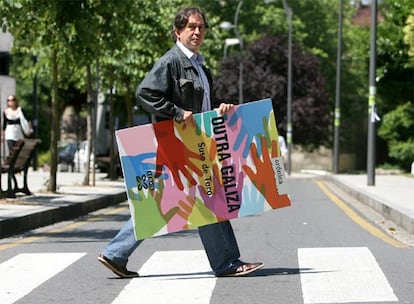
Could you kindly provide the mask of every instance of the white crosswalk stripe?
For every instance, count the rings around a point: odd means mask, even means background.
[[[34,289],[85,255],[87,253],[24,253],[16,256],[5,262],[0,265],[0,304],[11,304],[28,294]]]
[[[304,303],[306,304],[319,303],[338,303],[361,302],[375,302],[398,301],[393,291],[386,278],[369,249],[365,247],[359,247],[355,248],[299,248],[298,255]]]
[[[210,299],[216,283],[216,279],[211,270],[206,256],[204,251],[164,251],[162,252],[155,252],[139,271],[140,277],[132,280],[112,303],[114,304],[131,303],[131,298],[137,303],[151,303],[164,304],[162,303],[176,304],[189,303],[206,304],[210,303]]]
[[[303,304],[328,303],[393,302],[398,301],[387,279],[370,250],[365,247],[337,247],[333,248],[298,248],[298,259]],[[217,279],[212,272],[204,250],[189,250],[187,251],[156,251],[139,270],[140,277],[128,280],[126,285],[112,302],[113,304],[132,303],[144,303],[171,304],[186,303],[209,304],[216,285]],[[36,288],[62,271],[78,260],[84,257],[86,253],[26,253],[20,254],[0,264],[0,304],[11,304],[28,295]]]

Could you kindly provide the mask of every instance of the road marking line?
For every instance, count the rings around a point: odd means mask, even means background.
[[[393,291],[386,278],[369,249],[365,247],[353,247],[349,248],[298,248],[298,257],[304,304],[319,303],[373,302],[399,301]]]
[[[111,304],[130,303],[133,298],[135,303],[150,303],[148,304],[158,303],[178,304],[187,303],[208,304],[216,283],[216,278],[212,272],[207,258],[204,251],[193,250],[195,251],[159,251],[155,252],[139,271],[140,277],[133,279],[121,292]]]
[[[28,294],[34,289],[85,255],[87,253],[24,253],[16,256],[1,264],[0,265],[0,303],[5,304],[11,304]]]
[[[383,232],[378,228],[374,226],[368,222],[360,216],[344,202],[340,199],[327,188],[321,181],[315,182],[327,196],[346,214],[356,223],[371,234],[376,237],[393,246],[397,248],[404,248],[408,247],[405,243],[400,242]]]

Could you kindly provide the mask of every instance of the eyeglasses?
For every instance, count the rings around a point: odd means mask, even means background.
[[[188,23],[186,27],[191,31],[194,31],[198,28],[200,32],[204,31],[206,30],[206,26],[203,24],[198,25],[193,23]]]
[[[15,99],[7,99],[7,101],[15,101]]]

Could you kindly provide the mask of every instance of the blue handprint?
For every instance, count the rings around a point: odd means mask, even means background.
[[[153,173],[156,169],[155,160],[151,162],[144,162],[148,159],[152,159],[157,155],[152,152],[150,153],[146,153],[140,154],[133,156],[122,156],[121,158],[123,166],[124,176],[127,187],[129,189],[133,188],[137,186],[137,182],[136,177],[138,176],[140,177],[147,174],[147,171],[152,171]],[[159,178],[165,179],[168,177],[166,176],[162,176]]]
[[[240,217],[262,213],[264,210],[265,199],[263,195],[258,190],[254,185],[252,185],[249,190],[248,187],[244,187],[243,192],[243,199],[240,210],[239,211],[239,215]],[[249,195],[249,191],[250,189],[250,193]]]
[[[237,109],[230,119],[229,124],[230,127],[236,124],[239,118],[243,121],[242,127],[238,136],[235,143],[234,148],[235,151],[239,149],[245,137],[246,138],[246,142],[242,156],[246,158],[250,150],[250,144],[256,139],[257,150],[259,154],[261,150],[261,142],[260,138],[267,133],[267,122],[269,118],[269,115],[273,115],[271,103],[257,102],[257,105],[255,102],[255,112],[259,113],[263,113],[262,120],[265,123],[261,124],[255,123],[250,117],[255,114],[251,110],[249,106],[238,107]]]
[[[202,122],[204,125],[204,132],[207,136],[208,137],[212,137],[212,125],[211,121],[213,117],[214,119],[218,115],[216,111],[210,111],[202,114],[198,114],[194,115],[194,117],[196,124],[196,135],[201,135],[202,129],[201,131]]]

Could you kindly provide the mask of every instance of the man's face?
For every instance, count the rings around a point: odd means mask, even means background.
[[[184,46],[194,52],[198,52],[200,47],[203,42],[206,30],[203,17],[199,14],[192,14],[189,18],[186,27],[180,31],[176,30],[176,34],[177,40],[181,42]]]

